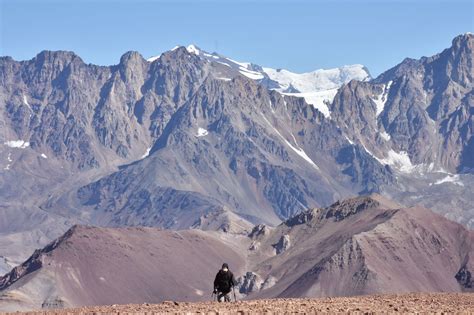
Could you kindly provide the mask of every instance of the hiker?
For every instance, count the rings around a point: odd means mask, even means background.
[[[229,293],[230,293],[232,289],[236,284],[233,273],[230,271],[227,263],[224,263],[221,268],[218,272],[215,278],[214,283],[214,289],[213,293],[216,294],[219,302],[222,302],[222,297],[226,303],[231,301]]]

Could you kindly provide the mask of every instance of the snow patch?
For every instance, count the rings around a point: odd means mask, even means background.
[[[381,163],[384,164],[382,161],[383,160],[381,160],[370,151],[367,148],[364,143],[361,142],[361,144],[366,152],[370,155],[375,159]]]
[[[4,142],[4,146],[5,145],[12,148],[17,148],[24,149],[30,146],[30,143],[22,140],[11,140],[13,141],[8,141]]]
[[[13,161],[11,157],[11,152],[9,152],[8,155],[7,159],[8,163],[3,169],[5,170],[9,170],[10,169],[10,165],[12,164],[9,164]]]
[[[33,111],[29,103],[28,102],[27,98],[25,94],[23,94],[23,104],[27,106],[32,113],[32,110]],[[32,115],[30,112],[29,117],[30,119],[32,116]]]
[[[235,64],[245,69],[247,69],[250,65],[250,63],[248,62],[239,62],[230,58],[224,58],[225,60],[230,61],[230,62]]]
[[[161,53],[160,55],[154,56],[147,59],[148,62],[152,62],[160,58],[161,57]]]
[[[199,56],[201,51],[199,51],[201,50],[194,45],[192,44],[186,47],[186,49],[189,53],[194,54],[198,56]]]
[[[227,81],[231,81],[232,79],[233,78],[220,77],[216,77],[217,80]]]
[[[299,148],[294,147],[290,142],[285,139],[284,139],[288,146],[293,150],[300,156],[318,170],[319,170],[319,168],[310,157],[306,154],[304,150],[298,147]]]
[[[156,56],[153,56],[147,59],[148,62],[152,62],[160,58],[162,54],[160,54]],[[178,45],[174,47],[169,51],[174,51],[180,47],[182,47]]]
[[[354,143],[346,134],[345,136],[346,140],[352,145],[354,145]]]
[[[319,110],[326,118],[330,118],[330,112],[328,104],[332,102],[338,90],[337,88],[328,90],[315,92],[297,93],[281,93],[284,95],[299,97],[303,97],[307,103],[311,105],[315,108]]]
[[[149,156],[150,152],[152,148],[151,146],[147,148],[146,152],[142,155],[141,159],[143,159]]]
[[[274,130],[285,142],[292,150],[309,163],[316,169],[319,170],[319,168],[314,162],[305,152],[302,148],[299,147],[293,134],[292,135],[293,138],[297,147],[293,146],[275,127],[271,124],[265,116],[261,113],[261,115],[268,125],[270,125]]]
[[[385,105],[388,98],[388,94],[393,81],[389,81],[386,86],[385,83],[382,88],[383,90],[383,92],[379,95],[373,98],[372,99],[376,105],[376,117],[377,115],[377,118],[384,109]]]
[[[251,71],[244,68],[240,68],[239,73],[253,80],[259,80],[264,78],[264,76],[258,72],[254,71]]]
[[[381,134],[380,135],[385,141],[389,141],[391,138],[391,136],[387,133],[384,131],[379,133]]]
[[[260,80],[264,78],[264,76],[261,72],[251,70],[251,64],[247,62],[239,62],[232,59],[223,57],[216,55],[205,54],[203,55],[209,58],[216,59],[216,61],[212,60],[210,60],[226,66],[232,69],[236,70],[241,74],[253,80]]]
[[[43,152],[41,155],[42,158],[47,159],[47,157]]]
[[[380,160],[381,163],[393,166],[399,169],[401,172],[408,173],[412,172],[415,168],[415,167],[417,167],[412,164],[407,152],[403,151],[402,151],[398,153],[391,149],[388,153],[388,157]]]
[[[439,180],[434,183],[434,185],[437,185],[445,183],[450,183],[461,186],[464,186],[464,183],[460,180],[460,176],[457,174],[453,175],[448,175],[442,179]]]
[[[29,107],[30,107],[30,106],[27,99],[26,95],[23,95],[23,103]]]
[[[203,137],[207,135],[208,135],[208,130],[207,130],[203,128],[199,127],[197,132],[196,137]]]

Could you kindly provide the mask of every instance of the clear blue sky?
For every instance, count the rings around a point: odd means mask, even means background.
[[[0,0],[0,55],[8,55],[17,60],[30,59],[42,50],[72,50],[82,57],[85,62],[103,65],[117,64],[122,53],[134,49],[146,57],[156,55],[177,45],[186,45],[193,43],[207,51],[216,51],[239,61],[249,61],[262,65],[299,72],[357,63],[366,65],[372,74],[376,75],[401,61],[405,57],[417,58],[434,54],[449,46],[453,37],[466,32],[474,32],[474,0],[388,0],[284,1],[272,0],[238,1],[224,0],[220,1],[108,0],[98,1],[72,0]]]

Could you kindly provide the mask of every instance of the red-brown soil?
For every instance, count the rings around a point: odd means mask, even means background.
[[[390,295],[378,295],[312,299],[275,299],[240,301],[228,303],[206,302],[200,302],[196,303],[167,301],[159,304],[138,304],[121,305],[86,307],[74,309],[57,310],[23,313],[10,313],[14,314],[53,314],[64,315],[69,314],[73,315],[86,314],[120,314],[133,313],[150,314],[155,313],[192,314],[204,313],[209,314],[236,314],[275,313],[279,314],[288,313],[318,313],[322,312],[339,313],[441,313],[473,314],[474,310],[474,293],[412,293],[414,294]]]

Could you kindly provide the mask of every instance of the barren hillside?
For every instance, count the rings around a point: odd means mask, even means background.
[[[306,211],[273,228],[263,225],[248,227],[234,217],[223,214],[219,231],[186,230],[173,231],[139,227],[129,228],[108,228],[76,226],[60,238],[34,253],[29,259],[0,279],[0,310],[7,311],[79,307],[83,306],[137,303],[158,303],[168,300],[195,302],[208,300],[215,274],[223,262],[229,263],[238,280],[237,297],[249,299],[352,296],[417,292],[472,292],[473,255],[474,233],[460,225],[421,207],[404,208],[378,195],[343,200],[325,208]],[[206,227],[208,218],[202,217],[201,225]]]

